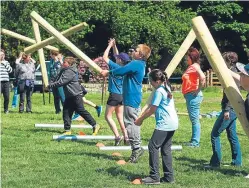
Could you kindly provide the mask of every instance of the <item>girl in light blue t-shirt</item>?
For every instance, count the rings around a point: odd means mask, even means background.
[[[170,183],[174,182],[173,170],[172,165],[172,156],[171,152],[172,138],[176,129],[178,129],[178,119],[171,91],[166,73],[158,69],[153,69],[149,75],[151,85],[155,88],[155,92],[150,105],[144,112],[134,123],[139,126],[142,124],[143,120],[155,113],[156,126],[148,146],[149,152],[149,157],[150,175],[141,181],[145,184],[160,184],[160,182],[166,182]],[[159,149],[161,149],[162,160],[164,176],[160,179],[159,169]]]

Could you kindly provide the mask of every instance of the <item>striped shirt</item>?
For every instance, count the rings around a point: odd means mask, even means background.
[[[13,72],[12,71],[12,68],[9,63],[8,61],[4,60],[2,62],[1,60],[0,67],[0,81],[9,81],[9,73]]]

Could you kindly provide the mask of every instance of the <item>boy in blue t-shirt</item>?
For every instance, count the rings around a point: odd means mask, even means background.
[[[130,144],[131,145],[132,153],[128,161],[128,162],[135,163],[137,162],[139,158],[144,152],[140,145],[141,144],[140,133],[140,127],[135,125],[134,122],[137,118],[140,111],[140,106],[142,98],[142,82],[145,74],[146,60],[150,57],[151,49],[147,45],[143,44],[139,44],[136,48],[130,50],[133,60],[129,63],[122,67],[117,68],[109,71],[107,70],[102,70],[101,74],[104,76],[108,76],[109,74],[113,76],[124,76],[123,83],[123,91],[124,113],[124,120],[125,126],[127,130]]]
[[[110,94],[107,102],[105,114],[105,118],[107,122],[112,130],[115,136],[115,146],[119,145],[122,140],[124,139],[124,143],[127,144],[129,143],[127,131],[124,124],[123,113],[124,109],[123,102],[123,95],[122,97],[123,91],[123,76],[114,76],[110,74],[109,73],[108,82],[108,90]],[[111,39],[109,42],[108,46],[105,51],[103,57],[104,61],[107,62],[108,66],[109,66],[109,70],[113,70],[122,66],[126,64],[130,61],[130,58],[128,54],[122,52],[122,53],[118,54],[118,50],[115,43],[115,39]],[[124,136],[120,136],[114,120],[112,119],[112,115],[114,111],[115,111],[117,119],[120,125],[121,130]],[[115,63],[111,60],[109,59],[108,55],[110,51],[112,47],[117,61],[117,63]]]
[[[174,182],[173,170],[172,165],[172,156],[171,152],[172,138],[175,132],[178,128],[178,119],[177,114],[175,108],[174,102],[168,82],[167,74],[158,69],[153,69],[150,74],[149,77],[151,84],[155,89],[151,104],[144,112],[134,123],[140,127],[143,122],[143,120],[149,117],[155,112],[156,126],[148,146],[149,152],[149,157],[150,175],[141,181],[145,184],[160,184],[160,182],[166,182],[170,183]],[[161,149],[162,160],[164,176],[160,180],[159,167],[159,149]]]

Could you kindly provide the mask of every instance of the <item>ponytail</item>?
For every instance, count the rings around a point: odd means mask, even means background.
[[[162,78],[163,84],[164,82],[165,89],[168,95],[168,98],[172,99],[173,96],[171,92],[170,93],[171,87],[171,86],[168,80],[167,73],[165,72],[163,72]],[[169,86],[170,90],[168,88]]]

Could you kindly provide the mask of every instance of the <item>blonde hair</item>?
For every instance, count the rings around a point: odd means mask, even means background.
[[[64,61],[65,63],[65,61],[68,62],[69,65],[71,66],[75,64],[76,63],[76,59],[74,57],[70,56],[69,56],[65,58]]]
[[[57,56],[59,53],[59,51],[53,50],[52,51],[51,49],[50,54],[53,55]]]
[[[144,60],[146,60],[150,57],[151,51],[150,47],[144,44],[140,44],[137,46],[140,50],[138,51],[140,51],[142,55]]]

